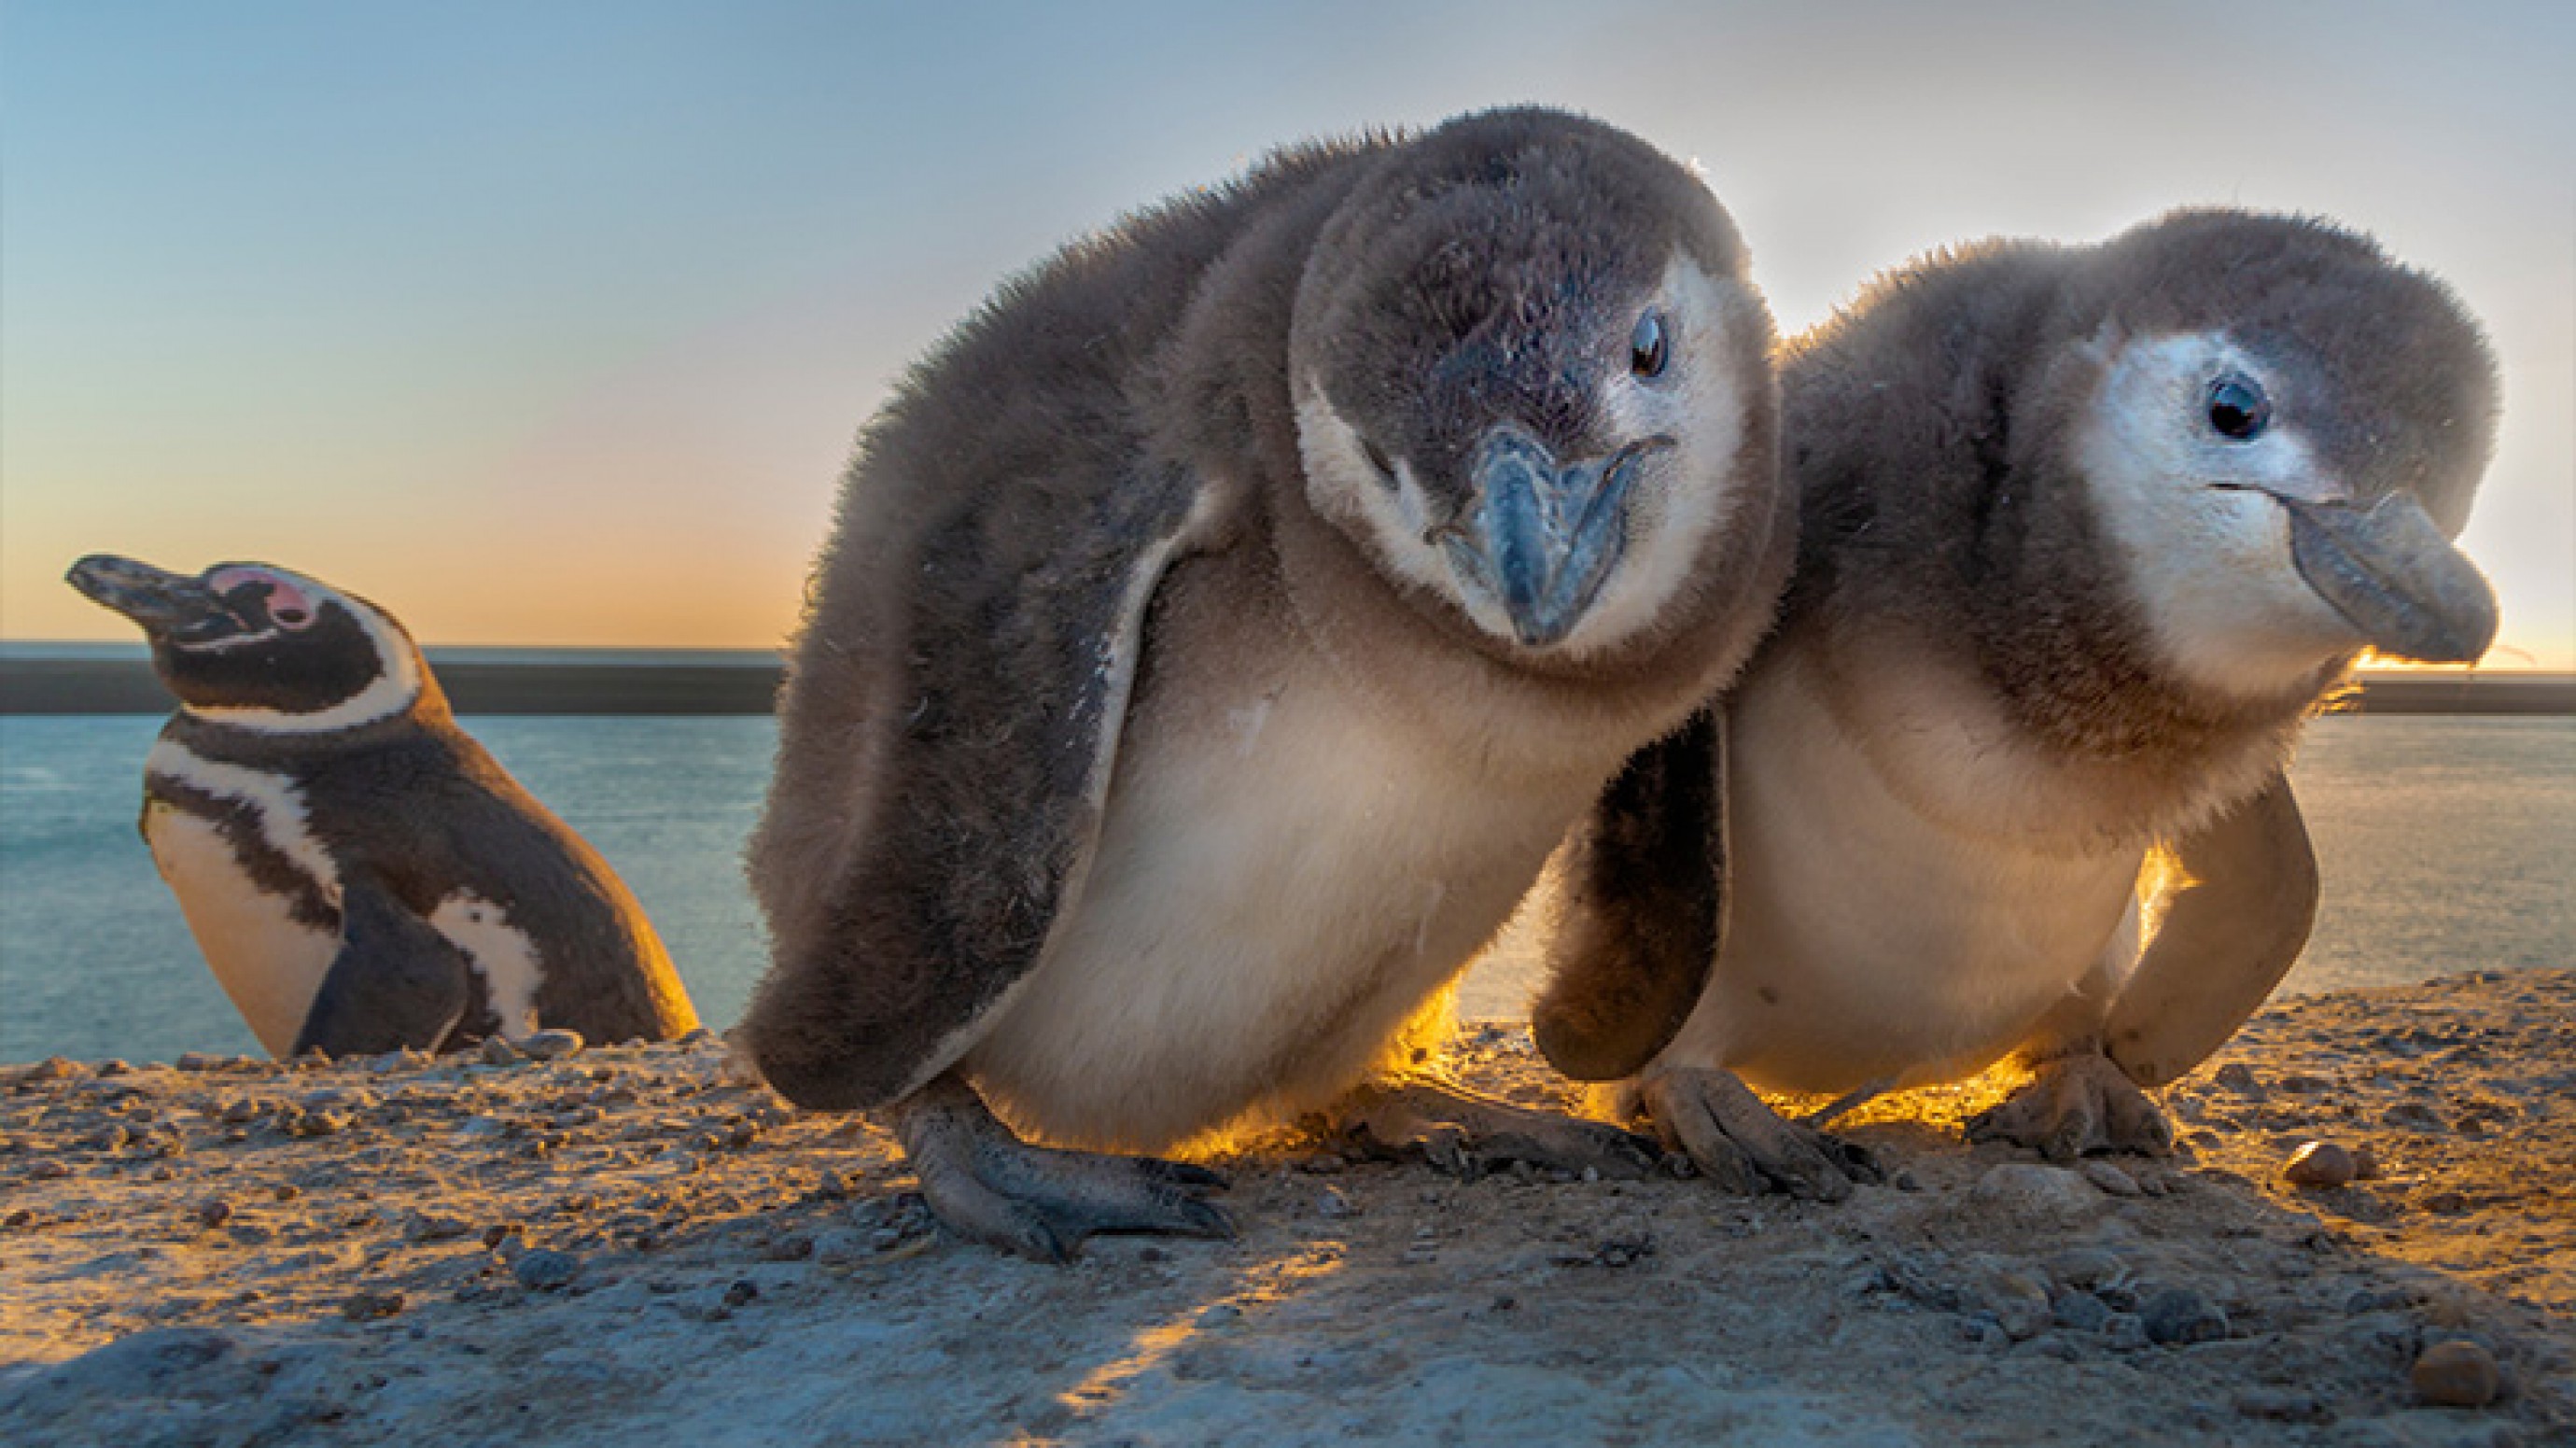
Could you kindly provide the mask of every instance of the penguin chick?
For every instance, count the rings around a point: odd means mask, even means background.
[[[383,609],[310,578],[262,563],[222,563],[191,579],[124,558],[93,554],[72,566],[67,582],[144,629],[157,673],[181,702],[146,761],[141,831],[221,986],[272,1055],[437,1050],[559,1026],[596,1041],[675,1037],[697,1026],[696,1014],[641,908],[607,864],[459,728],[409,634]]]
[[[1690,174],[1624,132],[1542,109],[1467,116],[1424,134],[1285,149],[1236,181],[1140,213],[1009,284],[914,371],[862,437],[790,666],[777,775],[749,859],[775,955],[744,1024],[750,1053],[777,1089],[809,1108],[889,1107],[932,1207],[966,1235],[1052,1259],[1100,1229],[1226,1232],[1199,1168],[1063,1150],[1162,1152],[1225,1127],[1332,1107],[1375,1136],[1438,1120],[1483,1137],[1652,1162],[1624,1132],[1477,1101],[1421,1077],[1372,1077],[1372,1066],[1503,922],[1554,846],[1629,752],[1672,727],[1735,670],[1770,617],[1793,554],[1794,507],[1779,493],[1769,322],[1730,219]]]
[[[2453,546],[2493,443],[2496,371],[2479,329],[2447,291],[2357,235],[2316,222],[2209,209],[2174,213],[2092,248],[1992,243],[1920,262],[1872,285],[1851,308],[1785,349],[1784,443],[1803,512],[1800,560],[1779,625],[1731,696],[1631,763],[1567,851],[1538,1039],[1561,1069],[1597,1080],[1632,1074],[1659,1126],[1720,1180],[1839,1198],[1868,1167],[1835,1142],[1779,1120],[1735,1078],[1784,1091],[1846,1095],[1964,1077],[2017,1053],[2035,1079],[1971,1128],[2066,1156],[2101,1148],[2162,1149],[2170,1129],[2139,1089],[2167,1083],[2215,1050],[2261,1002],[2304,945],[2317,896],[2314,859],[2283,769],[2303,721],[2363,649],[2425,660],[2475,660],[2496,628],[2492,593]],[[2158,844],[2178,857],[2183,882],[2140,953],[2140,866]]]

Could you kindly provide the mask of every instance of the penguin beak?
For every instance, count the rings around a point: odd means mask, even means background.
[[[1521,428],[1505,425],[1487,432],[1470,471],[1476,499],[1466,526],[1443,534],[1452,564],[1501,600],[1520,644],[1534,647],[1555,644],[1570,633],[1594,600],[1624,551],[1626,502],[1644,458],[1673,444],[1663,436],[1630,443],[1605,459],[1560,463],[1546,446]]]
[[[84,556],[67,571],[66,581],[91,600],[130,619],[155,639],[217,619],[237,629],[241,625],[218,595],[199,579],[170,573],[138,561],[112,555]]]
[[[2395,491],[2363,505],[2355,501],[2302,499],[2275,494],[2289,515],[2293,562],[2303,579],[2378,651],[2404,658],[2429,662],[2473,662],[2484,653],[2498,629],[2497,606],[2489,584],[2410,495]]]

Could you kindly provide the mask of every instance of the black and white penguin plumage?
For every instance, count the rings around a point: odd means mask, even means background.
[[[414,641],[388,613],[363,599],[269,564],[223,563],[194,578],[99,554],[75,563],[67,581],[145,630],[157,673],[181,701],[147,760],[141,830],[219,982],[273,1055],[452,1048],[485,1038],[567,1027],[594,1041],[674,1037],[697,1026],[696,1014],[640,906],[604,861],[458,728]]]
[[[1799,566],[1777,631],[1721,706],[1634,761],[1567,855],[1539,1039],[1561,1068],[1596,1080],[1636,1073],[1660,1125],[1718,1175],[1834,1197],[1849,1188],[1829,1140],[1786,1127],[1733,1077],[1788,1092],[1851,1093],[1964,1077],[2016,1052],[2037,1070],[2033,1084],[1974,1128],[2064,1153],[2164,1144],[2168,1129],[2137,1087],[2166,1083],[2216,1049],[2265,997],[2304,944],[2316,899],[2315,863],[2283,770],[2302,723],[2363,648],[2423,660],[2475,660],[2496,628],[2491,591],[2453,546],[2493,443],[2497,372],[2478,327],[2444,288],[2351,233],[2309,220],[2199,209],[2174,213],[2093,248],[1993,243],[1930,258],[1871,285],[1848,310],[1784,350],[1784,452],[1803,507]],[[2177,856],[2182,882],[2141,953],[2141,867],[2158,845]]]
[[[1731,675],[1770,618],[1793,551],[1794,510],[1777,487],[1770,324],[1732,224],[1698,179],[1624,132],[1547,110],[1465,117],[1424,134],[1286,149],[1234,182],[1146,210],[1012,282],[919,366],[862,437],[789,671],[778,772],[749,860],[775,953],[744,1030],[771,1084],[802,1105],[849,1110],[890,1104],[934,1207],[970,1234],[1047,1256],[1103,1225],[1215,1231],[1222,1220],[1184,1196],[1198,1177],[1170,1163],[1131,1163],[1122,1188],[991,1130],[987,1101],[1020,1130],[1101,1150],[1161,1151],[1237,1122],[1321,1108],[1357,1084],[1499,926],[1606,776]]]

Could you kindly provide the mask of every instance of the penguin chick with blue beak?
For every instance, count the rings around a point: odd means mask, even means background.
[[[863,436],[790,667],[777,776],[750,857],[775,956],[744,1025],[750,1054],[781,1093],[815,1109],[888,1108],[931,1207],[966,1236],[1057,1259],[1094,1231],[1226,1232],[1203,1168],[1149,1158],[1235,1126],[1321,1113],[1384,1144],[1466,1142],[1460,1165],[1508,1157],[1636,1175],[1656,1154],[1623,1131],[1476,1099],[1418,1066],[1432,1012],[1623,758],[1678,723],[1741,664],[1777,603],[1795,520],[1778,482],[1769,323],[1732,224],[1698,179],[1629,135],[1558,112],[1509,109],[1419,134],[1283,150],[1234,183],[1149,209],[1015,281],[921,364]]]
[[[2032,1079],[1970,1129],[2065,1157],[2102,1149],[2163,1150],[2170,1130],[2145,1094],[2204,1060],[2262,1002],[2306,941],[2317,897],[2316,866],[2284,769],[2303,723],[2363,650],[2431,662],[2476,660],[2497,628],[2491,590],[2454,546],[2495,437],[2496,370],[2480,331],[2447,290],[2355,235],[2317,222],[2216,210],[2179,212],[2089,249],[1994,243],[1934,257],[1877,282],[1850,309],[1787,348],[1782,373],[1787,464],[1803,505],[1801,557],[1780,624],[1733,694],[1633,761],[1573,843],[1557,876],[1550,988],[1535,1017],[1542,1048],[1571,1075],[1629,1080],[1659,1128],[1721,1182],[1833,1199],[1871,1171],[1843,1144],[1777,1117],[1746,1085],[1842,1098],[1820,1120],[1881,1089],[1960,1079],[2015,1056]],[[2160,847],[2180,866],[2142,949],[2141,866]]]

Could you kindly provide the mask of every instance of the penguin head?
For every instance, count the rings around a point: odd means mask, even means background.
[[[367,724],[408,712],[425,696],[429,675],[411,638],[389,614],[363,600],[287,570],[259,563],[223,563],[190,578],[115,555],[89,555],[71,566],[66,580],[87,597],[137,623],[148,638],[156,671],[191,715],[214,722],[269,732],[316,732]]]
[[[2296,691],[2364,649],[2425,661],[2474,661],[2492,640],[2498,620],[2491,588],[2453,544],[2493,446],[2498,397],[2495,363],[2477,326],[2441,284],[2390,262],[2369,240],[2312,221],[2221,211],[2175,213],[2106,244],[2092,302],[2103,317],[2084,350],[2090,392],[2070,433],[2095,514],[2110,538],[2166,666],[2196,684],[2239,699]]]
[[[1403,591],[1488,651],[1526,660],[1551,654],[1578,659],[1665,635],[1692,613],[1681,605],[1714,582],[1710,558],[1732,527],[1768,525],[1777,501],[1776,390],[1767,356],[1774,332],[1731,221],[1696,177],[1636,139],[1604,125],[1549,111],[1513,110],[1463,117],[1391,150],[1327,222],[1298,285],[1288,356],[1307,499]]]

